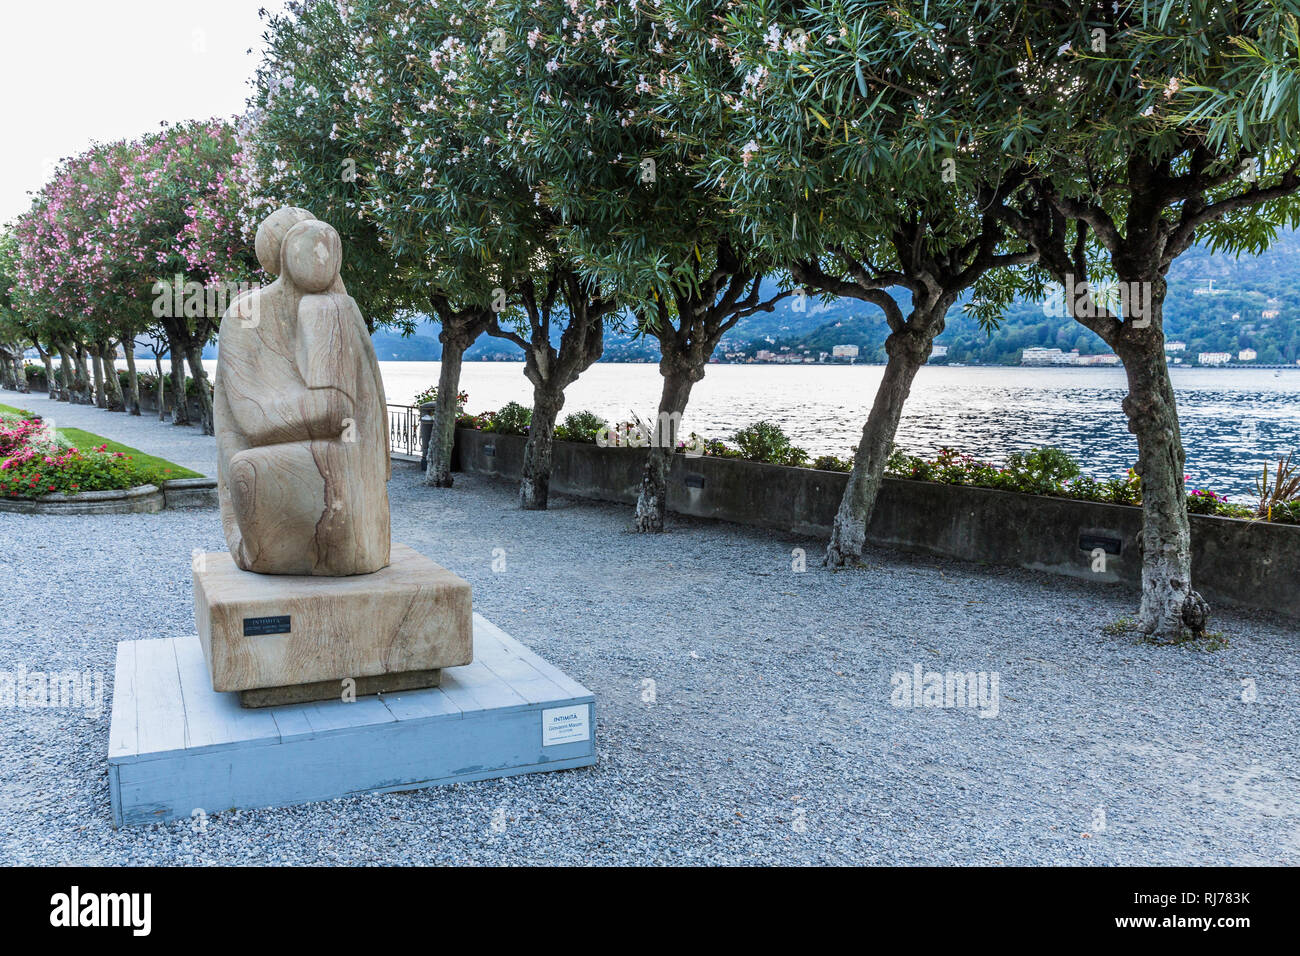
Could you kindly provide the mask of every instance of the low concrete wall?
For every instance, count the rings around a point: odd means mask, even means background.
[[[34,499],[0,498],[0,512],[31,514],[76,515],[157,513],[165,509],[185,509],[214,508],[218,506],[216,480],[209,478],[164,480],[161,487],[148,484],[129,489],[85,492],[70,496],[52,494]]]
[[[1141,508],[908,480],[885,479],[867,534],[876,545],[976,562],[1041,570],[1101,584],[1118,584],[1136,592],[1140,587],[1141,562],[1138,541],[1142,521]],[[827,539],[848,477],[844,474],[710,457],[690,458],[678,454],[670,471],[668,508],[672,511]],[[1270,609],[1300,618],[1300,526],[1192,515],[1193,573],[1197,589],[1213,603]],[[556,442],[551,488],[558,493],[627,504],[636,502],[646,451],[635,449],[602,449],[590,444]],[[518,480],[525,438],[457,429],[456,460],[461,471]]]
[[[215,508],[219,506],[216,479],[204,477],[194,478],[165,480],[162,485],[166,509],[196,509]]]
[[[0,499],[0,511],[14,513],[64,515],[124,514],[155,513],[162,511],[166,505],[163,491],[155,485],[147,484],[130,489],[84,492],[70,496],[51,494],[35,499]]]

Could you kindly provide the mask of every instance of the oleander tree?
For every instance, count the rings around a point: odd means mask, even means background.
[[[443,37],[430,34],[438,18],[421,18],[404,4],[360,3],[350,5],[319,3],[294,6],[268,21],[266,56],[254,80],[255,91],[242,127],[252,201],[247,217],[249,230],[276,205],[300,205],[338,228],[345,247],[343,279],[371,326],[389,325],[409,334],[419,311],[437,319],[442,352],[432,438],[428,449],[426,483],[442,487],[452,486],[451,459],[463,354],[490,324],[492,295],[500,280],[485,281],[493,267],[490,260],[444,255],[449,247],[430,231],[430,222],[411,210],[420,208],[429,191],[412,166],[397,159],[413,136],[441,117],[429,116],[418,84],[429,81],[432,67],[425,62]],[[418,85],[374,89],[369,78],[399,77]]]
[[[762,280],[775,266],[737,229],[723,192],[705,186],[695,167],[702,131],[724,123],[729,109],[716,101],[687,102],[677,94],[678,76],[687,67],[709,74],[731,71],[724,56],[694,31],[712,27],[712,14],[725,8],[721,3],[700,5],[685,19],[674,20],[662,5],[584,4],[507,0],[492,4],[483,25],[495,55],[488,61],[506,80],[491,95],[497,111],[505,117],[504,160],[527,177],[539,200],[557,215],[556,239],[581,275],[600,286],[634,316],[637,332],[658,339],[663,384],[634,517],[635,531],[663,531],[668,475],[692,386],[701,379],[718,342],[742,317],[771,308],[789,292],[762,293]]]
[[[20,354],[30,347],[35,348],[44,368],[48,394],[51,399],[59,399],[59,385],[54,369],[43,313],[36,302],[32,299],[20,278],[21,266],[21,248],[18,236],[18,220],[0,231],[0,308],[5,326],[3,335],[13,342],[13,346]],[[27,386],[25,375],[20,378],[15,370],[15,382],[21,386]]]
[[[32,206],[18,219],[14,230],[18,245],[17,281],[27,309],[37,315],[44,335],[60,357],[62,394],[70,402],[90,403],[96,400],[94,380],[99,377],[102,398],[102,368],[94,376],[87,367],[89,324],[93,309],[93,293],[98,275],[95,265],[95,222],[88,213],[96,204],[94,169],[101,149],[93,148],[82,154],[62,160],[51,178],[33,198]]]
[[[513,342],[525,352],[525,375],[533,387],[533,412],[524,458],[519,500],[524,509],[543,509],[547,506],[554,430],[566,388],[602,354],[606,323],[617,321],[616,299],[583,270],[564,243],[564,209],[555,204],[547,170],[523,168],[512,160],[512,144],[518,134],[511,106],[527,90],[525,30],[518,31],[512,60],[498,4],[447,3],[415,9],[404,3],[380,1],[357,4],[365,66],[353,93],[364,106],[361,129],[378,151],[367,157],[366,175],[372,179],[369,207],[389,243],[407,261],[422,263],[418,272],[445,301],[440,318],[457,311],[490,334]],[[443,379],[438,398],[454,413],[455,388]],[[450,431],[436,449],[450,449]]]
[[[908,4],[819,0],[797,6],[770,0],[711,8],[686,0],[665,0],[657,9],[702,51],[671,64],[666,91],[681,128],[696,130],[698,145],[694,162],[703,183],[727,196],[740,233],[765,254],[788,268],[801,293],[857,299],[879,308],[888,326],[886,367],[867,418],[825,555],[828,567],[840,567],[860,561],[871,516],[910,387],[958,301],[990,327],[1018,290],[1035,287],[1038,278],[1025,268],[1037,258],[1032,245],[1014,235],[995,213],[1023,183],[1024,171],[991,155],[985,163],[961,150],[960,129],[943,120],[935,102],[945,96],[955,54],[937,41],[934,23],[903,13]]]
[[[263,57],[250,81],[251,93],[236,128],[241,158],[239,169],[244,206],[240,214],[245,237],[251,240],[261,220],[282,205],[300,206],[337,229],[345,247],[340,275],[370,328],[392,327],[407,334],[414,330],[413,310],[425,305],[423,292],[402,270],[403,263],[384,245],[377,222],[366,214],[366,192],[371,184],[365,173],[366,160],[376,151],[358,126],[357,83],[363,69],[363,39],[371,28],[356,5],[315,2],[289,4],[281,13],[266,16]]]
[[[114,411],[124,411],[130,403],[138,407],[138,386],[134,374],[134,359],[129,353],[130,328],[138,319],[140,310],[134,302],[138,292],[128,275],[123,277],[118,268],[119,258],[108,234],[108,218],[121,185],[121,165],[127,147],[119,142],[92,149],[85,158],[85,173],[76,212],[84,238],[83,261],[79,263],[85,303],[81,328],[90,355],[98,407]],[[115,357],[119,341],[128,354],[130,402],[122,388],[116,368]]]
[[[202,364],[202,352],[215,333],[221,317],[221,305],[232,285],[249,281],[258,270],[251,240],[240,229],[240,213],[245,204],[238,169],[241,160],[232,124],[216,119],[190,122],[158,130],[128,145],[120,154],[120,184],[111,199],[103,236],[104,255],[111,256],[118,298],[140,324],[133,325],[133,333],[147,331],[146,307],[164,331],[170,347],[174,424],[188,424],[185,383],[186,364],[194,381],[201,411],[201,424],[205,434],[213,434],[212,387]],[[182,287],[194,282],[205,294],[169,295],[166,288]]]
[[[1220,250],[1255,254],[1265,249],[1281,226],[1300,222],[1300,39],[1296,4],[1253,0],[1228,5],[1207,0],[1027,5],[954,3],[929,4],[929,17],[948,26],[953,61],[970,64],[950,78],[950,120],[970,130],[972,154],[1016,157],[1030,168],[1030,192],[1023,202],[1000,208],[1002,221],[1037,249],[1043,269],[1062,287],[1070,315],[1105,341],[1123,361],[1129,390],[1121,405],[1137,442],[1143,506],[1141,631],[1163,641],[1204,633],[1209,608],[1193,587],[1184,462],[1176,399],[1164,353],[1165,276],[1173,261],[1198,241]]]
[[[18,287],[18,241],[11,228],[7,227],[0,233],[0,384],[23,393],[28,391],[23,355],[32,341],[32,334],[21,304],[21,293]],[[53,370],[47,363],[47,374]]]

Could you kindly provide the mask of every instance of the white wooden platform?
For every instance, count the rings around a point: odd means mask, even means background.
[[[444,670],[441,687],[387,695],[255,709],[241,708],[236,693],[214,693],[197,636],[118,643],[108,757],[113,820],[118,827],[190,817],[197,808],[209,815],[229,809],[293,805],[364,792],[414,789],[439,784],[586,766],[596,763],[594,697],[589,691],[479,615],[474,614],[474,663]]]

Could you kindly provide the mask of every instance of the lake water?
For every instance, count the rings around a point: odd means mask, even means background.
[[[997,462],[1013,451],[1052,444],[1073,454],[1086,472],[1098,477],[1122,476],[1137,458],[1136,439],[1129,433],[1120,404],[1126,390],[1122,368],[1024,368],[931,366],[920,370],[898,431],[897,444],[909,453],[931,455],[943,444]],[[1173,375],[1192,484],[1242,499],[1251,498],[1261,468],[1300,446],[1300,370],[1174,369]],[[776,422],[809,453],[847,455],[855,448],[884,366],[711,365],[694,390],[683,421],[685,430],[723,439],[742,426],[764,418]],[[569,387],[563,413],[589,409],[612,422],[629,421],[633,412],[648,420],[657,408],[661,380],[655,364],[597,363]],[[461,375],[470,413],[496,409],[512,400],[531,406],[531,386],[524,377],[522,363],[466,362]],[[416,393],[437,382],[439,362],[380,362],[389,403],[408,404]]]

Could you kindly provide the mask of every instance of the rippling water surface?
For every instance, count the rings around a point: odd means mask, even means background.
[[[1099,477],[1121,476],[1137,457],[1136,441],[1127,428],[1120,404],[1126,390],[1123,369],[948,368],[938,366],[921,369],[899,426],[898,445],[912,453],[929,454],[944,444],[996,462],[1012,451],[1053,444],[1076,456],[1087,472]],[[1300,370],[1173,369],[1191,483],[1238,497],[1251,497],[1261,467],[1300,445]],[[855,446],[884,369],[880,366],[804,366],[712,365],[693,391],[684,425],[699,434],[724,437],[743,425],[765,418],[779,423],[796,442],[811,453],[847,455]],[[656,365],[598,363],[569,388],[563,414],[587,408],[612,421],[630,420],[632,411],[647,419],[657,407],[661,379]],[[461,379],[471,413],[496,408],[511,400],[531,404],[531,387],[522,374],[522,363],[466,362]],[[439,363],[381,362],[389,402],[408,404],[415,393],[437,382]]]
[[[931,455],[943,444],[997,462],[1013,451],[1051,444],[1067,450],[1095,477],[1122,476],[1137,457],[1136,441],[1127,428],[1120,404],[1126,390],[1122,368],[953,368],[934,366],[920,370],[899,426],[898,445],[911,453]],[[1260,470],[1300,446],[1300,370],[1178,369],[1172,369],[1191,483],[1242,499],[1253,498]],[[803,366],[711,365],[694,390],[683,424],[688,431],[724,438],[742,426],[761,419],[776,421],[809,453],[847,455],[854,449],[883,372],[883,366]],[[662,382],[655,364],[597,363],[568,388],[563,415],[586,408],[613,422],[653,416]],[[467,362],[461,379],[471,413],[498,408],[511,400],[531,405],[531,386],[523,376],[522,363]],[[438,379],[438,362],[380,362],[389,403],[404,404]],[[216,361],[204,362],[214,372]]]

